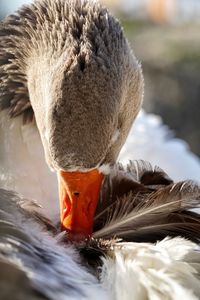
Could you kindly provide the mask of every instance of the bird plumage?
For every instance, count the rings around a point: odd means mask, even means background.
[[[25,297],[32,299],[94,299],[103,298],[112,300],[147,299],[177,299],[184,294],[184,299],[195,300],[200,296],[199,283],[200,270],[199,233],[200,214],[190,212],[190,208],[199,206],[200,188],[196,185],[189,183],[174,184],[165,173],[158,169],[154,169],[147,163],[141,161],[132,163],[125,169],[120,166],[115,168],[106,179],[102,191],[102,196],[112,200],[105,200],[100,222],[98,216],[95,221],[96,231],[94,231],[92,239],[72,245],[67,240],[67,235],[61,232],[58,226],[44,217],[41,210],[35,202],[23,198],[13,192],[0,189],[0,263],[2,271],[0,278],[2,288],[1,295],[5,298],[21,299]],[[106,205],[110,206],[112,202],[114,207],[119,201],[123,201],[123,206],[115,212],[111,210],[107,215]],[[134,211],[136,215],[124,227],[119,222],[128,216]],[[125,188],[123,193],[119,188],[121,182]],[[149,209],[150,207],[155,214],[157,209],[158,214],[153,216]],[[145,212],[144,217],[140,219],[141,212]],[[101,205],[96,216],[101,213]],[[136,194],[131,194],[131,188]],[[12,273],[12,278],[7,274]],[[111,232],[109,226],[113,227]],[[163,225],[164,229],[159,228]],[[115,221],[115,227],[112,226]]]
[[[142,109],[137,117],[131,129],[128,137],[121,151],[118,160],[124,164],[127,164],[131,160],[135,160],[142,159],[149,162],[153,165],[156,165],[163,169],[173,180],[177,181],[191,179],[200,182],[200,162],[199,157],[190,151],[189,145],[184,140],[177,138],[172,130],[164,123],[160,116],[147,113]]]
[[[45,218],[37,212],[38,207],[36,203],[20,197],[13,192],[1,189],[0,192],[0,265],[1,269],[0,282],[1,289],[0,294],[0,299],[60,299],[99,299],[106,298],[106,293],[97,280],[84,266],[81,266],[81,261],[76,250],[72,245],[62,246],[57,243],[55,236],[55,227]]]
[[[103,238],[110,237],[123,238],[127,241],[137,241],[154,242],[167,236],[176,236],[180,235],[197,242],[199,241],[199,234],[200,226],[198,213],[192,212],[190,210],[199,208],[200,198],[200,189],[198,185],[191,181],[184,181],[175,183],[159,168],[153,168],[148,162],[140,161],[136,161],[130,163],[125,170],[119,164],[118,170],[114,170],[105,180],[96,214],[94,228],[95,228],[94,237]]]
[[[7,190],[0,190],[0,238],[1,296],[5,299],[116,299],[177,299],[181,297],[194,300],[200,296],[199,285],[199,213],[189,211],[199,207],[200,187],[196,184],[190,181],[175,183],[162,170],[142,161],[132,163],[125,169],[121,165],[111,168],[111,172],[105,179],[96,213],[92,238],[81,243],[69,243],[69,233],[61,233],[58,226],[59,220],[56,215],[58,208],[55,204],[56,193],[54,179],[45,165],[40,138],[41,136],[47,160],[52,167],[72,170],[79,168],[85,169],[97,167],[104,163],[114,163],[142,102],[143,82],[141,68],[131,51],[118,22],[110,15],[108,11],[92,1],[41,0],[23,8],[3,21],[0,26],[0,93],[1,123],[0,131],[3,142],[0,153],[1,167],[1,186],[17,190],[34,197],[46,208],[51,201],[47,215],[51,217],[51,222],[36,203]],[[42,190],[46,184],[46,192]]]

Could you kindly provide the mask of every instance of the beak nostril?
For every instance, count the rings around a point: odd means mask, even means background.
[[[78,192],[74,192],[74,196],[78,196],[77,197],[81,194]]]

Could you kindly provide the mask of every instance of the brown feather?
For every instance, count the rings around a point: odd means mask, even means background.
[[[151,242],[169,236],[175,236],[179,235],[195,241],[199,240],[200,232],[200,217],[198,213],[193,213],[188,210],[200,207],[200,187],[192,181],[181,182],[174,184],[170,178],[159,168],[152,169],[151,164],[141,161],[131,162],[127,167],[125,172],[120,165],[106,178],[101,195],[100,203],[97,210],[95,221],[93,237],[98,238],[107,238],[114,237],[121,238],[127,241],[142,241]]]
[[[140,203],[140,197],[149,195],[149,193],[156,190],[162,186],[167,185],[173,183],[173,182],[167,175],[164,171],[157,167],[153,168],[150,163],[146,162],[142,160],[132,161],[124,168],[121,163],[114,166],[110,174],[105,178],[98,205],[96,212],[95,218],[94,231],[99,230],[105,222],[111,209],[117,205],[118,207],[117,201],[121,199],[123,197],[127,196],[131,193],[132,197],[135,197],[135,201],[131,203],[133,207]]]

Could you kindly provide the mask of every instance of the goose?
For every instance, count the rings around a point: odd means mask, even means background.
[[[59,209],[58,204],[54,199],[58,197],[57,195],[56,174],[50,171],[45,161],[40,137],[37,128],[31,123],[24,124],[21,117],[10,118],[4,111],[0,113],[0,132],[1,140],[6,141],[1,145],[0,160],[0,187],[12,189],[21,193],[29,198],[34,198],[41,202],[47,214],[51,218],[58,214]],[[119,161],[126,164],[129,160],[140,159],[146,160],[150,162],[154,165],[158,165],[163,169],[175,180],[193,179],[198,180],[200,173],[200,163],[198,158],[192,153],[188,151],[188,145],[183,141],[176,139],[172,139],[172,133],[162,123],[160,117],[148,114],[143,111],[136,118],[118,158]],[[156,135],[156,143],[152,143],[152,136]],[[169,162],[173,160],[177,162],[172,164]],[[21,149],[17,153],[15,149]],[[48,184],[48,190],[45,188]],[[13,3],[16,9],[16,4]]]
[[[36,1],[33,5],[22,8],[17,15],[8,17],[1,25],[1,109],[7,109],[7,114],[14,118],[20,116],[17,122],[32,123],[31,128],[34,132],[35,121],[37,126],[44,150],[47,163],[57,173],[59,185],[62,225],[77,233],[91,234],[92,222],[101,183],[106,165],[114,163],[125,140],[131,125],[141,106],[143,91],[143,80],[141,68],[124,37],[119,23],[105,10],[98,5],[91,2],[72,1],[68,3],[61,1]],[[7,187],[19,166],[6,167],[7,175],[3,170]],[[14,162],[27,169],[26,157],[13,149],[13,156],[17,156]],[[31,170],[24,172],[24,176],[29,176],[32,172],[36,172],[36,180],[40,182],[43,176],[39,174],[42,167],[31,166]],[[10,146],[9,136],[12,132],[12,128],[10,132],[6,132],[5,147]],[[9,124],[2,117],[4,129],[10,130]],[[33,151],[34,143],[29,140],[27,147]],[[47,202],[45,208],[56,199],[43,199]],[[76,184],[84,182],[84,190]],[[34,157],[28,157],[29,161],[35,164]],[[75,209],[74,205],[78,198],[80,203]],[[12,162],[12,154],[7,156]],[[23,184],[25,179],[19,178]],[[15,125],[13,130],[18,130]],[[73,213],[74,209],[79,212]]]
[[[148,285],[144,288],[140,250],[152,262],[145,266],[150,271],[154,265],[154,271],[163,274],[163,295],[187,295],[189,299],[197,299],[199,293],[198,268],[199,264],[198,243],[199,214],[187,211],[199,206],[199,187],[186,182],[176,185],[159,170],[155,180],[155,171],[144,163],[130,167],[125,171],[119,166],[117,170],[117,192],[114,191],[115,174],[112,179],[111,171],[115,166],[115,161],[141,106],[143,95],[143,78],[141,68],[123,35],[120,25],[108,12],[97,3],[87,1],[41,0],[23,8],[3,21],[0,28],[0,53],[1,149],[1,184],[3,188],[0,192],[1,248],[0,263],[3,271],[1,277],[1,296],[5,299],[11,298],[20,299],[93,299],[103,298],[107,299],[141,299],[159,297],[161,291]],[[157,212],[170,214],[159,210],[163,205],[157,207],[160,186],[162,193],[170,194],[167,207],[171,206],[170,217],[179,214],[174,239],[167,238],[156,244],[148,244],[147,233],[150,228],[141,227],[139,237],[136,230],[127,230],[126,225],[130,220],[128,210],[131,214],[131,223],[142,202],[142,209],[156,206]],[[95,249],[101,253],[105,242],[97,239],[115,236],[115,232],[126,241],[116,240],[105,246],[108,259],[104,258],[99,282],[89,265],[89,259],[84,258]],[[56,220],[59,211],[56,203],[56,194],[51,194],[55,179],[53,174],[49,182],[49,171],[45,164],[43,154],[49,167],[54,170],[58,178],[61,220],[63,233],[45,217]],[[43,186],[43,193],[36,199],[43,208],[42,213],[38,213],[38,205],[8,190],[12,189],[19,191],[19,186],[26,191],[34,194],[38,187]],[[179,279],[172,281],[170,276],[165,279],[165,274],[170,274],[171,268],[164,274],[162,266],[175,266]],[[165,229],[169,233],[171,224],[168,218],[163,231],[151,229],[154,239],[156,235],[166,236]],[[168,249],[172,244],[182,248],[180,255]],[[100,190],[105,191],[111,202],[103,200],[103,194],[98,204]],[[62,244],[62,239],[76,241],[78,252],[73,244]],[[80,240],[91,235],[94,227],[93,238],[86,244]],[[144,240],[142,244],[130,243],[131,238]],[[119,209],[127,198],[131,205],[125,205],[125,211]],[[135,295],[130,294],[130,286],[135,282]],[[122,279],[123,272],[127,272],[129,283]],[[118,179],[127,187],[123,194]],[[157,255],[163,256],[163,265],[156,260]],[[137,274],[139,269],[141,276],[136,283]],[[83,252],[83,264],[78,254]],[[23,284],[22,289],[18,284],[21,277]],[[119,290],[119,282],[122,282],[123,290]],[[138,263],[136,267],[133,263],[134,257]],[[185,227],[187,220],[190,230]],[[12,286],[14,294],[9,294]],[[119,224],[118,217],[124,221]],[[108,218],[111,225],[105,223]],[[183,238],[176,237],[179,233]]]
[[[92,229],[92,221],[97,202],[100,187],[108,165],[114,163],[127,136],[131,125],[141,106],[143,94],[143,80],[141,68],[131,50],[119,24],[108,12],[99,5],[91,2],[70,1],[66,3],[62,1],[38,1],[19,10],[18,15],[12,15],[3,21],[1,28],[1,110],[7,109],[7,116],[23,118],[24,124],[32,121],[31,128],[34,132],[35,121],[41,139],[47,164],[51,169],[55,170],[58,178],[59,186],[61,213],[61,221],[64,227],[75,233],[90,234]],[[14,161],[27,168],[26,159],[35,164],[34,157],[27,158],[21,153],[15,150],[17,145],[13,145],[13,156],[21,156]],[[7,187],[19,166],[10,166],[8,162],[7,174],[3,171]],[[36,172],[36,180],[40,182],[43,176],[39,174],[42,167],[32,166],[28,173],[26,169],[23,175],[28,177],[32,172]],[[12,147],[9,138],[12,134],[12,128],[10,134],[6,132],[6,138],[3,147]],[[2,117],[3,127],[9,130],[11,126]],[[47,203],[45,208],[56,199],[44,199]],[[28,149],[34,147],[34,142],[28,140]],[[7,156],[12,162],[12,154]],[[18,131],[17,138],[22,133]],[[2,149],[3,155],[7,149]]]

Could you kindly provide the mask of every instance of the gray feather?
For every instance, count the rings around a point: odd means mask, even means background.
[[[0,299],[12,299],[18,300],[25,299],[38,300],[42,299],[61,300],[68,299],[72,300],[79,299],[94,299],[94,293],[97,289],[101,294],[101,291],[96,278],[89,273],[81,264],[77,254],[73,246],[69,245],[61,247],[55,238],[53,238],[53,232],[52,227],[47,230],[49,223],[46,218],[34,210],[37,206],[29,200],[27,205],[24,200],[15,193],[1,189],[0,192],[0,266],[1,270],[0,275]]]

